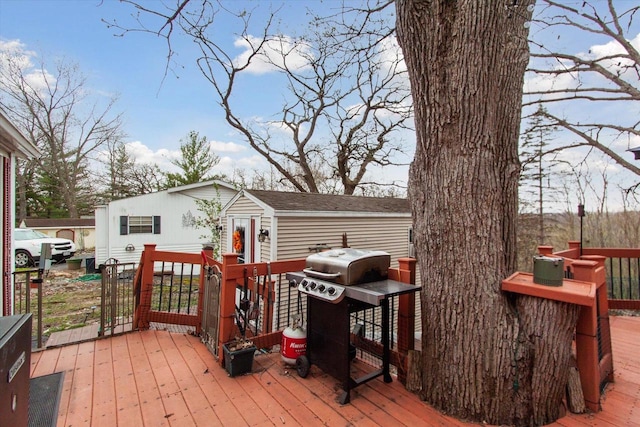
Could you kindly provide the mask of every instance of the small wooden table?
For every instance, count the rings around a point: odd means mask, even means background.
[[[502,290],[537,297],[585,306],[594,306],[596,299],[596,284],[591,282],[587,282],[569,279],[564,279],[561,286],[555,286],[536,284],[533,280],[533,274],[530,273],[516,272],[502,282]]]

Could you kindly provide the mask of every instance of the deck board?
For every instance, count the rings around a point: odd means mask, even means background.
[[[119,341],[123,338],[126,340],[130,355],[137,395],[141,410],[143,421],[142,425],[149,426],[153,425],[162,426],[168,426],[169,422],[165,416],[165,410],[152,368],[149,362],[149,358],[143,343],[141,333],[132,333],[112,338],[112,340]]]
[[[92,411],[92,425],[108,427],[109,426],[117,425],[115,384],[114,379],[114,366],[111,351],[112,340],[100,340],[96,342],[94,356],[94,387]]]
[[[79,346],[75,345],[61,348],[60,351],[56,367],[56,372],[64,372],[64,377],[62,389],[62,394],[60,400],[58,423],[60,425],[65,425],[67,415],[72,394],[71,392],[75,373],[76,362]]]
[[[95,369],[94,360],[95,342],[88,342],[86,343],[78,344],[78,349],[75,361],[75,365],[71,385],[69,403],[66,415],[66,420],[65,425],[90,425],[92,421],[91,417],[93,404],[94,380],[94,373]]]
[[[252,374],[231,378],[198,338],[188,334],[157,330],[148,330],[34,352],[31,359],[32,377],[61,371],[65,373],[57,426],[101,426],[272,426],[276,425],[337,426],[472,426],[442,414],[408,391],[397,381],[387,384],[379,377],[352,390],[350,404],[340,405],[337,401],[340,389],[338,382],[313,365],[307,378],[300,378],[294,368],[283,363],[279,354],[256,354]],[[601,400],[603,411],[581,415],[569,414],[551,425],[567,427],[600,426],[604,427],[625,426],[640,427],[640,362],[637,356],[640,352],[640,317],[613,317],[611,321],[615,382],[608,385]],[[352,368],[366,370],[366,364],[357,360]]]
[[[132,364],[126,339],[124,340],[112,340],[112,354],[114,378],[114,384],[116,396],[117,425],[122,426],[138,426],[143,425],[142,414]]]
[[[149,364],[152,368],[153,376],[155,377],[159,392],[165,412],[165,416],[168,420],[170,425],[174,425],[188,426],[195,425],[182,394],[172,372],[164,350],[160,345],[157,334],[153,330],[151,333],[141,334],[144,346],[149,359]],[[162,336],[169,337],[168,333],[161,333]]]

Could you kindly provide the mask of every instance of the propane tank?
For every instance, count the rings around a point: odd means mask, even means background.
[[[302,328],[299,315],[294,315],[291,326],[285,328],[282,334],[281,355],[284,362],[292,365],[296,364],[296,359],[301,356],[306,355],[306,348],[307,342],[306,335],[306,331]]]

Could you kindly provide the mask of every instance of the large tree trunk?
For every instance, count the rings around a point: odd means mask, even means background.
[[[526,22],[532,16],[527,7],[533,0],[517,1],[396,0],[398,37],[408,67],[414,103],[417,141],[415,157],[410,169],[409,188],[414,224],[415,245],[423,284],[421,296],[423,332],[423,397],[435,407],[461,418],[498,424],[536,425],[557,419],[565,384],[555,387],[562,379],[563,364],[568,363],[572,328],[575,324],[577,308],[527,297],[513,297],[500,291],[501,281],[516,269],[516,224],[519,163],[517,154],[523,77],[528,55]]]

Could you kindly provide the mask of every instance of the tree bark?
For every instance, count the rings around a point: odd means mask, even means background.
[[[573,413],[583,413],[586,411],[586,407],[580,376],[577,367],[577,362],[574,355],[572,354],[569,366],[569,376],[567,384],[567,405],[569,410]]]
[[[409,350],[408,355],[408,359],[407,363],[408,367],[408,371],[406,383],[406,389],[414,393],[422,391],[423,376],[421,358],[421,352],[416,350]]]
[[[495,424],[532,425],[553,421],[562,397],[556,390],[557,380],[547,380],[566,369],[565,355],[570,347],[565,330],[557,338],[549,334],[575,320],[566,304],[559,308],[552,302],[508,295],[500,290],[502,280],[516,269],[516,249],[517,189],[519,176],[518,143],[523,75],[528,60],[527,31],[525,24],[531,16],[528,6],[534,1],[502,2],[397,0],[397,32],[409,73],[415,112],[416,150],[409,174],[409,192],[414,223],[415,246],[423,284],[421,293],[423,334],[422,356],[423,370],[423,397],[435,407],[460,418]]]

